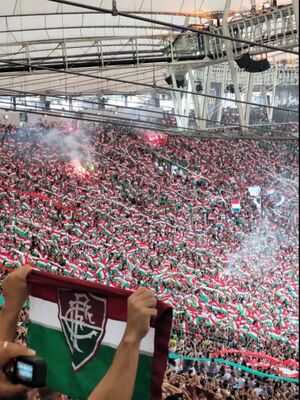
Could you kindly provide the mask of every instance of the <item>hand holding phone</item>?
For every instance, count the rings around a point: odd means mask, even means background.
[[[46,386],[47,374],[47,364],[42,358],[34,356],[20,356],[9,362],[3,370],[7,378],[11,383],[16,384],[21,384],[28,387],[33,388],[40,388]]]

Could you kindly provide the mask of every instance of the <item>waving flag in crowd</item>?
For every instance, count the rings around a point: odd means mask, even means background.
[[[236,199],[232,199],[231,202],[231,206],[232,212],[234,212],[235,213],[240,211],[241,209],[240,201]]]
[[[269,143],[269,149],[259,142],[233,141],[230,149],[224,141],[196,141],[190,138],[169,137],[167,146],[154,149],[129,135],[112,134],[100,142],[97,137],[103,134],[91,130],[92,141],[96,137],[97,153],[93,154],[95,170],[82,175],[66,162],[60,160],[55,144],[47,147],[41,144],[32,155],[31,143],[24,138],[28,134],[36,134],[37,126],[8,136],[2,147],[0,194],[0,262],[9,268],[21,265],[25,260],[43,270],[119,288],[134,288],[143,284],[154,291],[158,298],[174,305],[175,323],[179,330],[189,332],[209,324],[215,329],[229,329],[239,343],[249,339],[261,346],[270,342],[296,349],[299,329],[296,302],[298,293],[297,214],[297,195],[290,183],[297,180],[298,168],[295,162],[286,162],[294,149],[282,142]],[[260,188],[264,213],[265,222],[248,189],[254,183]],[[280,207],[280,217],[276,216],[278,199],[275,193],[284,193],[285,201]],[[277,179],[274,164],[281,176],[289,177],[289,186]],[[172,174],[172,165],[184,168],[185,175]],[[238,199],[234,206],[241,211],[232,213],[231,199]],[[274,189],[273,195],[265,195],[271,185]],[[233,167],[232,160],[237,161]]]

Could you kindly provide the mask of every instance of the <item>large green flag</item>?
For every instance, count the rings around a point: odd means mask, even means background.
[[[47,386],[78,400],[86,400],[92,390],[106,373],[112,362],[126,326],[127,310],[127,299],[131,292],[39,271],[33,270],[29,275],[28,279],[30,290],[30,323],[28,335],[28,345],[37,351],[37,354],[46,360],[48,367]],[[133,396],[133,400],[161,400],[162,395],[161,388],[168,355],[168,342],[171,328],[172,316],[172,310],[170,306],[158,301],[158,316],[151,324],[150,330],[141,343],[137,377]]]

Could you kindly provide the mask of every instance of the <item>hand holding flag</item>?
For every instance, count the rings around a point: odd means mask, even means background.
[[[22,267],[15,270],[6,277],[2,283],[3,295],[5,299],[5,302],[0,314],[0,340],[8,340],[13,341],[16,329],[17,320],[20,312],[28,296],[28,289],[26,279],[28,274],[32,269],[30,265],[26,265]]]
[[[0,313],[0,370],[9,361],[19,356],[31,356],[36,353],[24,346],[9,342],[14,338],[16,328],[17,318],[27,297],[27,288],[26,277],[31,268],[29,265],[14,271],[6,277],[2,284],[3,293],[5,298],[5,304]],[[28,391],[28,388],[22,385],[15,385],[9,382],[2,371],[0,373],[0,395],[6,397],[11,397]]]
[[[150,329],[150,318],[157,315],[157,311],[156,307],[157,301],[154,297],[153,293],[142,287],[127,298],[127,325],[122,339],[110,368],[107,373],[90,395],[88,400],[113,400],[116,398],[121,398],[125,400],[130,400],[132,398],[138,367],[140,342],[148,333]],[[119,385],[114,385],[117,380]]]
[[[15,270],[6,277],[2,283],[2,288],[5,301],[4,309],[6,313],[9,313],[13,316],[18,316],[22,308],[24,303],[28,297],[28,289],[27,285],[26,278],[32,267],[28,264],[24,266]]]
[[[150,321],[151,317],[157,317],[157,312],[156,305],[157,301],[154,296],[152,292],[148,290],[141,286],[137,291],[132,294],[128,299],[127,314],[128,312],[126,329],[124,335],[124,340],[129,341],[135,343],[139,343],[147,334],[150,328]]]

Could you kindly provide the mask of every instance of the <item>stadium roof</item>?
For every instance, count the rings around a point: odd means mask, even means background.
[[[113,0],[75,0],[73,6],[50,0],[10,0],[1,2],[0,15],[0,67],[6,64],[6,70],[0,74],[0,90],[2,94],[9,89],[24,92],[34,92],[44,94],[86,94],[97,93],[101,94],[116,93],[145,92],[145,88],[136,86],[135,82],[143,82],[149,84],[164,85],[166,62],[152,64],[150,59],[156,56],[161,57],[169,43],[179,35],[187,34],[177,29],[122,16],[109,14],[81,7],[80,4],[112,10]],[[221,16],[225,5],[225,0],[116,0],[117,12],[125,12],[135,16],[183,26],[200,23],[217,15]],[[71,72],[73,63],[84,63],[81,68],[76,69],[77,75],[57,71],[49,73],[49,70],[32,71],[29,67],[28,71],[17,71],[23,64],[44,66],[46,61],[47,67],[63,65]],[[250,0],[232,0],[231,9],[234,14],[242,9],[249,10],[251,6]],[[114,82],[115,78],[129,81],[130,83]],[[148,59],[147,63],[138,63],[141,58]],[[91,76],[83,77],[78,74],[87,72]],[[292,1],[281,0],[278,4],[286,4]],[[132,65],[125,61],[133,60]],[[102,78],[96,80],[93,75]],[[105,58],[106,66],[102,65]]]

